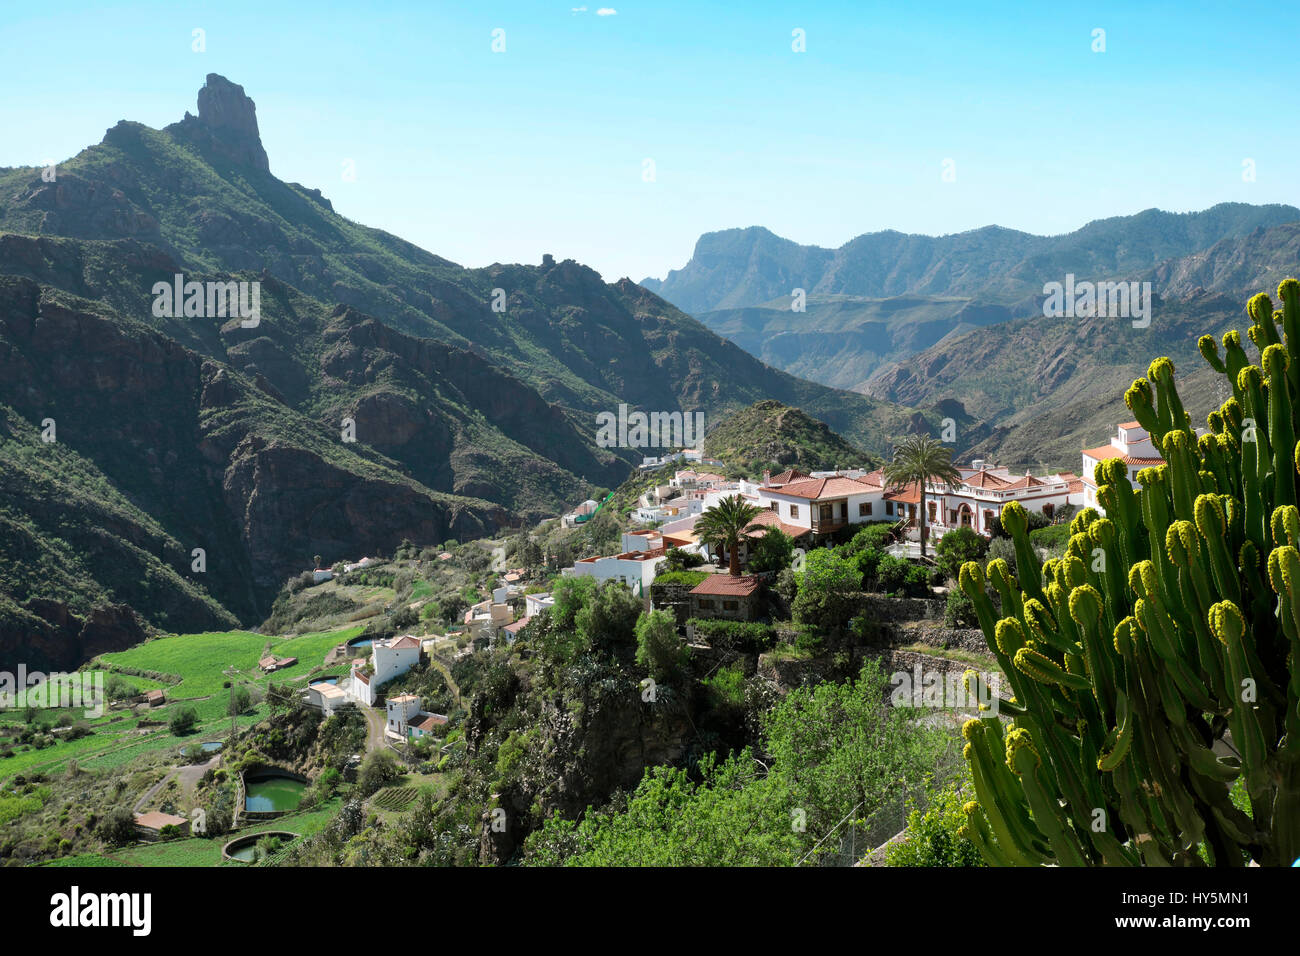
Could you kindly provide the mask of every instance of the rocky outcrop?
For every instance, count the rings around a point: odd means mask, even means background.
[[[215,73],[207,75],[205,86],[199,90],[197,124],[209,134],[209,142],[213,150],[239,164],[249,166],[264,172],[269,172],[268,157],[261,143],[254,101],[244,93],[243,87]],[[186,121],[194,119],[187,112]]]
[[[93,608],[88,615],[77,615],[62,601],[34,598],[7,614],[0,612],[0,670],[14,672],[20,663],[30,672],[71,671],[98,654],[126,649],[144,641],[148,635],[139,618],[127,605],[104,605]]]

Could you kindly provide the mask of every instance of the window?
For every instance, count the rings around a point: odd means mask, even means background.
[[[870,516],[872,512],[872,504],[869,502],[863,502],[859,504],[858,513],[860,517],[866,516]]]
[[[885,501],[885,514],[888,516],[892,516],[894,513],[894,507],[892,501]]]
[[[714,603],[712,599],[699,598],[699,607],[702,609],[711,609],[714,607]]]
[[[770,506],[770,510],[779,514],[779,502],[773,501]]]
[[[733,600],[724,600],[722,603],[723,610],[730,611],[736,611],[738,608],[738,602]]]
[[[948,509],[948,521],[954,525],[957,521],[957,511],[954,509]]]
[[[799,506],[792,504],[790,506],[790,518],[799,518]]]

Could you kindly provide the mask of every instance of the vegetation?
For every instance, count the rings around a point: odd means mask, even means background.
[[[884,468],[884,480],[889,489],[902,489],[914,483],[918,486],[920,497],[918,516],[922,557],[926,554],[927,542],[926,530],[928,482],[942,482],[951,488],[960,482],[960,474],[952,463],[952,449],[928,435],[909,435],[895,447],[893,458]]]
[[[734,576],[740,574],[739,548],[741,543],[750,541],[761,526],[752,523],[762,510],[746,502],[739,494],[723,498],[713,507],[701,515],[695,523],[694,530],[699,539],[716,551],[726,550],[728,554],[729,573]]]
[[[1134,490],[1121,458],[1097,465],[1098,496],[1108,517],[1087,508],[1073,519],[1066,557],[1037,565],[1024,508],[1012,502],[1001,513],[1018,557],[1016,575],[1001,561],[990,562],[987,576],[1001,599],[1000,619],[985,592],[985,574],[976,562],[962,566],[961,582],[1015,695],[1009,731],[993,718],[973,720],[964,728],[979,803],[968,804],[968,832],[988,861],[995,864],[1152,865],[1288,865],[1300,857],[1300,565],[1300,511],[1296,511],[1300,385],[1300,283],[1288,278],[1279,286],[1280,311],[1265,294],[1250,299],[1251,337],[1261,361],[1252,365],[1237,331],[1223,336],[1223,353],[1210,335],[1199,340],[1205,361],[1226,380],[1233,393],[1208,418],[1209,432],[1198,439],[1175,386],[1173,362],[1159,357],[1124,396],[1133,414],[1162,451],[1166,464],[1141,470]],[[1232,791],[1243,783],[1249,809],[1234,803]]]

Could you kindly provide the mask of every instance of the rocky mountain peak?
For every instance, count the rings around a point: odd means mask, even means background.
[[[210,134],[214,147],[236,162],[269,172],[269,160],[260,140],[255,102],[245,94],[243,87],[218,74],[209,73],[205,84],[198,92],[198,111],[197,124]],[[186,122],[194,122],[194,118],[187,114]]]

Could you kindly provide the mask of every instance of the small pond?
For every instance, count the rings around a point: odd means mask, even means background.
[[[296,809],[307,786],[304,782],[285,775],[264,772],[252,777],[246,777],[245,782],[246,795],[245,808],[247,812],[284,812]]]

